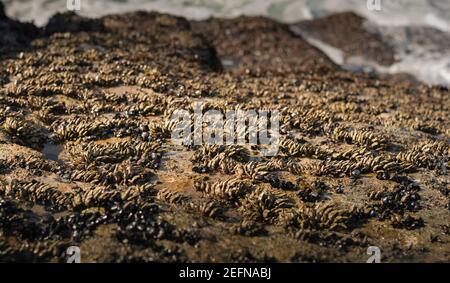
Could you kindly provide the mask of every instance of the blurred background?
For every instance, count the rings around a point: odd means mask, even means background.
[[[392,74],[405,73],[424,83],[450,86],[450,0],[293,0],[81,0],[81,9],[76,13],[88,17],[98,17],[109,14],[129,12],[138,10],[157,11],[181,16],[195,20],[202,20],[211,17],[235,17],[243,15],[253,16],[258,15],[266,16],[291,25],[293,31],[301,35],[324,52],[336,63],[349,70]],[[24,21],[32,21],[39,26],[44,26],[54,13],[67,11],[67,0],[1,0],[5,4],[7,16]]]

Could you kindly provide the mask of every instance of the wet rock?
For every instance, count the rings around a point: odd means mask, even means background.
[[[365,28],[366,19],[352,12],[344,12],[317,19],[301,22],[293,26],[298,28],[308,36],[321,40],[326,43],[343,51],[346,57],[355,56],[361,56],[385,66],[392,65],[395,61],[395,53],[392,47],[378,35]]]
[[[9,52],[17,49],[24,50],[28,45],[32,39],[36,38],[41,35],[41,30],[32,24],[30,23],[22,23],[11,19],[7,17],[5,13],[3,4],[0,2],[0,31],[1,29],[0,38],[0,54]]]
[[[57,32],[61,33],[66,32],[83,32],[81,31],[90,32],[101,32],[105,30],[105,28],[102,22],[98,20],[85,18],[80,16],[73,12],[66,12],[64,13],[58,13],[51,17],[48,22],[44,30],[47,35],[50,35]]]

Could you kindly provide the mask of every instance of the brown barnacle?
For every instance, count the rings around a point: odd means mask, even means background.
[[[323,229],[338,230],[347,229],[353,216],[357,214],[359,209],[355,206],[352,207],[348,210],[339,208],[336,204],[327,202],[325,203],[317,203],[314,205],[308,205],[304,204],[300,205],[297,209],[297,226],[302,229]]]
[[[46,141],[46,137],[42,129],[32,122],[19,117],[7,117],[3,124],[3,128],[6,133],[10,135],[13,141],[18,143],[24,145],[28,146],[34,149],[40,149]]]
[[[372,129],[352,129],[341,126],[336,126],[333,130],[331,134],[332,138],[338,141],[343,141],[349,144],[356,144],[366,146],[371,149],[383,149],[387,147],[388,143],[387,138],[383,135],[379,133],[375,133]]]
[[[427,163],[428,159],[426,155],[419,151],[411,150],[408,151],[397,153],[396,159],[400,161],[408,162],[416,165],[420,167],[427,167]]]
[[[81,128],[81,120],[77,120],[74,122],[65,121],[61,121],[57,120],[51,124],[51,126],[53,133],[53,138],[56,140],[65,140],[76,139],[80,133],[83,135],[87,134],[87,130]],[[79,126],[77,127],[73,124],[78,124]]]
[[[240,223],[231,227],[231,231],[236,234],[241,235],[250,236],[254,236],[259,235],[265,233],[264,226],[263,224],[250,220],[245,220],[245,219]]]
[[[91,164],[118,163],[126,159],[131,158],[139,161],[139,163],[154,169],[159,162],[160,155],[156,152],[160,146],[159,144],[150,142],[130,141],[125,141],[123,142],[119,142],[107,144],[97,144],[93,142],[85,143],[74,143],[76,144],[69,143],[65,146],[74,159],[80,163]]]
[[[411,149],[397,154],[396,159],[401,162],[407,162],[415,165],[419,167],[432,169],[446,167],[446,162],[449,158],[449,153],[450,148],[446,143],[438,141],[425,141],[413,146]]]
[[[199,212],[203,215],[212,218],[219,218],[221,217],[223,213],[223,209],[221,204],[216,201],[212,200],[208,200],[206,201],[202,201],[199,203],[190,203],[190,208],[195,210]]]
[[[84,190],[78,189],[74,189],[73,207],[77,208],[84,207],[86,208],[91,207],[101,206],[111,201],[116,200],[120,197],[120,193],[116,190],[114,190],[108,187],[90,187]]]
[[[283,138],[280,142],[281,151],[291,157],[303,157],[318,158],[323,159],[329,153],[303,140],[293,139],[287,138]]]
[[[217,145],[202,145],[195,151],[191,159],[192,162],[200,163],[204,163],[206,161],[219,154],[220,153],[219,149],[221,148]]]
[[[192,161],[195,162],[199,162],[207,160],[210,160],[219,155],[221,155],[221,159],[225,159],[229,158],[234,160],[238,162],[247,162],[249,159],[249,153],[247,149],[241,146],[235,145],[203,145],[195,152]]]
[[[366,155],[358,159],[357,162],[358,167],[360,168],[362,172],[369,172],[380,173],[387,172],[385,173],[394,172],[401,172],[402,168],[395,159],[389,155],[379,154],[377,156],[371,155]]]
[[[232,145],[230,146],[225,146],[223,152],[226,157],[231,158],[239,162],[247,162],[249,159],[249,151],[244,147],[236,145]]]
[[[126,201],[137,200],[144,200],[154,196],[155,192],[154,186],[151,184],[147,183],[142,185],[128,186],[124,187],[120,192],[120,196],[123,201],[128,202]]]
[[[309,164],[305,165],[294,159],[290,159],[286,161],[282,160],[279,160],[276,165],[282,165],[281,169],[279,170],[285,170],[293,174],[298,175],[304,174],[308,172],[309,172]]]
[[[417,169],[415,165],[409,162],[400,161],[399,163],[398,161],[399,170],[398,170],[401,174],[402,172],[406,173],[412,173],[416,171]]]
[[[268,161],[267,161],[266,165],[269,171],[289,171],[291,170],[287,169],[287,161],[283,158],[277,157],[273,157]]]
[[[335,171],[330,164],[331,163],[327,163],[318,161],[317,162],[313,162],[306,164],[302,169],[310,174],[317,176],[321,176],[330,174]]]
[[[224,174],[233,174],[238,163],[233,159],[229,157],[223,152],[218,155],[214,157],[207,162],[205,167],[210,171],[214,171],[218,170],[220,172]]]
[[[89,183],[91,182],[93,183],[97,183],[97,184],[102,182],[102,177],[100,173],[94,170],[82,170],[74,169],[76,170],[72,170],[71,174],[70,179],[74,181],[81,181]]]
[[[161,126],[158,124],[153,123],[151,127],[151,132],[154,134],[163,136],[167,136],[174,132],[177,128],[184,128],[184,126],[183,121],[179,121],[174,119],[169,119]]]
[[[298,226],[298,222],[299,212],[297,207],[296,206],[292,206],[292,207],[285,208],[278,211],[278,213],[277,217],[274,221],[275,224],[285,227],[285,228],[290,227],[296,227]]]
[[[124,110],[128,112],[132,112],[137,114],[140,115],[147,115],[152,114],[154,115],[156,111],[155,106],[156,105],[147,102],[143,102],[142,100],[142,102],[132,105],[126,105]]]
[[[219,198],[227,200],[233,200],[243,196],[247,192],[249,185],[245,182],[240,179],[236,178],[232,178],[224,181],[218,181],[213,183],[209,183],[198,179],[194,181],[194,188],[198,191],[202,192],[207,195],[213,197]]]
[[[187,203],[188,199],[188,198],[179,192],[172,190],[174,189],[165,188],[160,190],[159,190],[156,196],[156,199],[163,201],[170,204],[179,205],[183,205]]]
[[[37,87],[26,84],[19,84],[13,83],[15,84],[11,84],[6,87],[6,92],[8,95],[17,96],[24,96],[29,94],[30,93],[36,93],[36,88]]]
[[[35,155],[27,155],[25,156],[20,156],[16,158],[15,158],[9,162],[12,167],[19,168],[25,168],[29,170],[39,170],[51,172],[56,172],[58,167],[57,163],[53,161],[47,160]]]
[[[359,209],[355,206],[351,207],[349,210],[338,208],[335,204],[331,203],[320,203],[316,204],[315,211],[315,216],[320,228],[331,229],[329,230],[347,229],[348,227],[349,221],[354,213]]]
[[[329,105],[330,110],[335,113],[358,113],[362,111],[362,109],[357,103],[353,102],[351,102],[337,101]]]
[[[293,209],[292,210],[294,218],[291,220],[293,224],[293,226],[297,226],[301,229],[316,229],[319,225],[317,222],[315,209],[314,206],[312,206],[308,204],[301,204]]]
[[[149,138],[150,136],[152,140],[162,140],[170,138],[176,125],[172,120],[170,120],[163,124],[161,122],[157,122],[153,121],[148,124],[148,128]]]
[[[86,105],[90,110],[90,112],[95,114],[96,115],[108,112],[112,110],[112,107],[103,101],[96,101],[93,103],[87,102]]]
[[[353,148],[340,152],[334,152],[330,157],[334,160],[353,160],[357,161],[360,160],[365,157],[371,155],[371,152],[365,147],[353,147]]]
[[[126,163],[117,164],[113,165],[113,171],[105,177],[109,182],[113,184],[117,183],[125,185],[134,185],[139,184],[143,182],[149,178],[153,174],[140,166],[135,165],[131,163],[125,162]]]
[[[10,196],[19,199],[35,203],[44,205],[47,209],[56,211],[60,211],[71,207],[73,196],[71,193],[64,193],[57,189],[46,184],[39,182],[35,180],[30,181],[26,181],[12,180],[5,188],[4,195]]]
[[[85,119],[79,118],[75,118],[68,120],[58,120],[52,123],[51,127],[53,132],[54,138],[56,141],[61,140],[75,140],[86,137],[94,135],[98,138],[104,135],[104,131],[105,133],[111,126],[100,121],[90,121]]]
[[[180,109],[185,109],[191,112],[189,113],[193,113],[193,108],[191,104],[191,100],[189,98],[185,97],[181,98],[178,98],[171,96],[167,97],[164,97],[164,104],[162,105],[163,115],[166,117],[171,117],[175,111],[177,111]]]
[[[148,180],[153,174],[152,172],[142,167],[128,161],[125,162],[114,164],[97,165],[93,164],[76,169],[72,171],[71,180],[87,182],[105,186],[113,184],[126,185],[138,185]]]
[[[442,141],[424,141],[417,146],[417,149],[421,149],[424,152],[429,153],[435,156],[441,156],[450,154],[450,148],[448,144]]]
[[[387,188],[383,188],[381,189],[375,190],[368,193],[368,195],[369,199],[374,200],[380,200],[385,194],[387,190]]]
[[[325,110],[317,109],[301,109],[303,110],[292,112],[282,116],[282,121],[280,122],[286,129],[290,128],[294,128],[299,130],[304,133],[310,135],[315,135],[323,132],[327,124],[331,123],[334,119],[333,114]]]
[[[269,172],[269,169],[266,164],[254,162],[255,161],[252,161],[246,164],[237,164],[234,170],[235,173],[238,178],[248,178],[257,181],[261,181],[265,180],[266,177]]]
[[[240,162],[245,162],[248,158],[248,153],[246,149],[242,147],[238,146],[212,145],[206,145],[208,146],[203,146],[196,150],[191,160],[192,162],[196,164],[195,168],[201,168],[200,170],[196,169],[196,170],[204,172],[207,171],[218,171],[224,174],[233,174],[236,165]]]
[[[357,163],[351,161],[345,160],[340,160],[338,161],[326,161],[312,162],[304,166],[304,171],[312,175],[319,176],[325,176],[342,177],[347,175],[357,177],[361,173],[359,169],[360,169]]]
[[[269,192],[261,188],[258,188],[251,193],[246,196],[243,200],[240,209],[245,219],[257,221],[262,221],[272,223],[276,223],[280,214],[287,209],[292,209],[295,205],[294,201],[290,198],[284,193],[280,192],[274,193]]]

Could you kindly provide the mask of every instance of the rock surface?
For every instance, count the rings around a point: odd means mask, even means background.
[[[28,23],[23,23],[9,19],[6,15],[4,11],[4,7],[2,3],[0,3],[0,54],[23,47],[28,44],[31,40],[39,35],[40,30],[32,24]]]
[[[358,15],[351,12],[344,12],[313,20],[300,22],[296,26],[306,34],[322,41],[343,51],[345,57],[360,56],[373,61],[381,65],[388,66],[395,63],[395,52],[388,42],[384,40],[381,36],[374,33],[369,32],[365,26],[366,20]]]
[[[347,72],[334,64],[321,52],[290,31],[288,26],[261,17],[243,17],[227,20],[216,19],[194,22],[164,14],[138,12],[89,20],[70,14],[56,15],[42,31],[25,33],[36,28],[1,17],[0,24],[18,33],[6,40],[2,33],[0,63],[0,261],[65,261],[66,248],[75,245],[82,249],[82,262],[365,262],[367,246],[380,246],[383,262],[446,262],[450,260],[448,167],[449,163],[449,97],[447,89]],[[170,116],[177,109],[193,110],[196,102],[203,102],[203,110],[280,110],[280,139],[278,155],[269,157],[260,154],[264,145],[202,146],[176,145],[170,136],[175,125]]]

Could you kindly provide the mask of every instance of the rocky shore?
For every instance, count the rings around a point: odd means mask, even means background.
[[[378,35],[373,33],[369,33],[364,26],[365,19],[351,12],[347,12],[333,15],[319,19],[301,22],[295,26],[299,27],[305,34],[319,39],[326,43],[338,48],[344,52],[346,57],[355,56],[362,56],[374,61],[382,65],[390,65],[395,63],[395,53],[391,46]]]
[[[450,261],[449,128],[449,92],[445,87],[429,86],[396,77],[356,74],[342,69],[288,26],[263,17],[245,17],[197,21],[156,13],[139,12],[88,19],[72,14],[56,14],[43,29],[7,18],[0,7],[0,262],[66,262],[68,246],[80,246],[82,262],[366,262],[368,246],[380,247],[383,262],[446,262]],[[276,156],[266,157],[260,154],[260,146],[183,146],[172,143],[170,115],[177,109],[190,109],[201,100],[205,110],[276,109],[280,111],[280,150]],[[321,35],[324,41],[332,41],[346,52],[355,54],[369,47],[372,59],[388,64],[395,60],[390,52],[384,52],[383,42],[366,34],[358,28],[359,17],[345,14],[298,24],[301,29]],[[342,21],[354,28],[353,45],[344,39],[331,38],[326,31]]]

